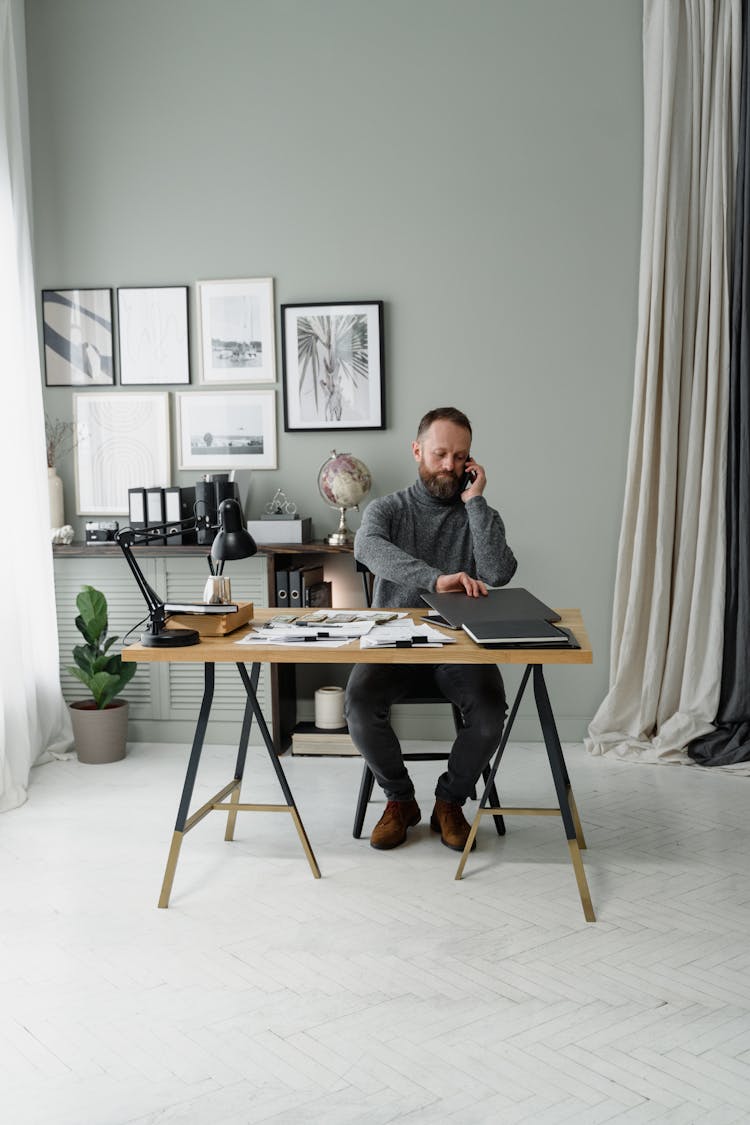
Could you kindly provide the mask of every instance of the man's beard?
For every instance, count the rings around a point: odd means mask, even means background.
[[[454,473],[445,471],[434,473],[429,472],[424,465],[419,464],[419,474],[421,479],[430,495],[441,500],[452,500],[459,491],[460,480]]]

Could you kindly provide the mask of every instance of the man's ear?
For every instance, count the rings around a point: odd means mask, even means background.
[[[417,441],[412,441],[412,449],[413,455],[416,461],[420,463],[422,459],[421,444]]]

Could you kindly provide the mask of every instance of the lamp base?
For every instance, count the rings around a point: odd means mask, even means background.
[[[171,629],[156,633],[145,632],[141,637],[141,642],[144,647],[162,647],[167,648],[191,646],[200,643],[200,636],[197,630],[191,629]]]

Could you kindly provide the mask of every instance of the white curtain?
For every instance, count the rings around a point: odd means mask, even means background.
[[[712,729],[720,692],[724,608],[726,436],[729,375],[730,282],[742,43],[741,0],[644,0],[644,176],[638,324],[634,398],[614,600],[609,692],[589,727],[588,750],[652,762],[690,762],[684,749],[690,740]]]
[[[38,350],[27,187],[24,163],[20,92],[16,57],[11,0],[0,0],[0,419],[0,484],[5,498],[0,559],[0,812],[18,806],[25,800],[31,766],[53,754],[64,752],[71,744],[69,717],[60,692],[41,382]]]

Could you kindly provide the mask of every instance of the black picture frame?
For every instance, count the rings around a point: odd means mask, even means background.
[[[115,383],[112,288],[103,287],[42,289],[42,318],[45,370],[45,383],[47,387],[71,386],[80,387],[93,386],[102,387],[111,386]]]
[[[376,430],[385,428],[385,389],[383,300],[368,301],[300,302],[281,304],[281,323],[284,425],[285,432],[334,432],[338,430]]]

